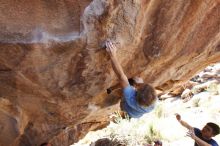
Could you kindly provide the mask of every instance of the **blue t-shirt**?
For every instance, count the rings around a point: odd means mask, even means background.
[[[204,141],[213,146],[219,146],[215,140],[211,139],[209,140],[205,140],[202,136],[201,130],[197,128],[194,128],[195,135]],[[195,142],[194,146],[198,146],[199,145]]]
[[[137,91],[134,89],[135,88],[129,85],[128,87],[127,85],[127,87],[123,89],[123,93],[124,99],[123,106],[124,110],[128,113],[129,116],[133,118],[137,118],[141,117],[144,113],[147,113],[153,110],[155,106],[154,104],[151,105],[147,107],[140,106],[137,102],[136,99]]]

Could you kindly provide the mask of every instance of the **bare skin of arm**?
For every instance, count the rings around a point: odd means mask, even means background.
[[[200,146],[212,146],[195,135],[194,130],[195,129],[186,122],[182,120],[181,121],[181,116],[178,114],[176,114],[176,118],[182,126],[183,126],[189,130],[187,133],[187,137],[188,136],[195,140],[196,143]]]
[[[209,144],[201,139],[195,135],[193,128],[191,131],[190,129],[187,133],[187,137],[188,136],[195,140],[196,143],[200,146],[213,146]]]
[[[178,114],[176,114],[176,118],[182,126],[183,126],[189,130],[193,129],[193,127],[191,126],[186,122],[182,120],[181,121],[181,116]]]
[[[113,43],[109,41],[107,42],[106,43],[106,49],[110,57],[112,65],[112,67],[117,76],[122,87],[123,88],[127,87],[129,84],[128,79],[123,70],[117,58],[116,54],[117,48],[112,44]]]

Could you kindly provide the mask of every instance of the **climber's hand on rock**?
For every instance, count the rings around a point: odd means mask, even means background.
[[[110,41],[106,41],[106,49],[109,54],[111,57],[115,57],[116,55],[117,47],[116,49],[115,45],[112,45],[114,44]]]

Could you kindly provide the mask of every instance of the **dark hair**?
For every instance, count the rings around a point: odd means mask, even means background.
[[[131,86],[134,86],[135,82],[136,81],[132,78],[129,78],[128,81]]]
[[[46,143],[43,143],[39,146],[46,146],[50,143],[44,142]]]
[[[150,85],[149,84],[145,84],[138,89],[136,97],[138,104],[141,104],[139,105],[146,107],[144,106],[149,106],[155,101],[157,96],[156,97],[156,92],[154,88]]]
[[[162,146],[162,142],[159,140],[154,141],[155,144]]]
[[[95,146],[124,146],[126,145],[122,143],[117,140],[111,140],[107,138],[104,138],[100,139],[95,142]]]
[[[212,128],[213,134],[215,136],[219,134],[220,132],[220,128],[217,124],[210,122],[206,124],[208,125],[208,126]]]

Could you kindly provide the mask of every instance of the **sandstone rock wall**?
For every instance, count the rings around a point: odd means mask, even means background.
[[[0,128],[0,145],[15,145],[24,146],[37,145],[49,140],[54,146],[67,145],[75,142],[89,131],[98,128],[108,123],[107,115],[118,107],[112,96],[107,97],[104,90],[118,82],[111,68],[108,56],[102,46],[106,38],[110,38],[118,48],[117,55],[128,77],[139,76],[157,88],[163,90],[167,90],[178,84],[184,82],[206,66],[220,60],[220,0],[188,0],[184,1],[176,0],[140,0],[82,0],[78,1],[62,0],[57,1],[23,0],[16,1],[12,0],[0,1]]]

